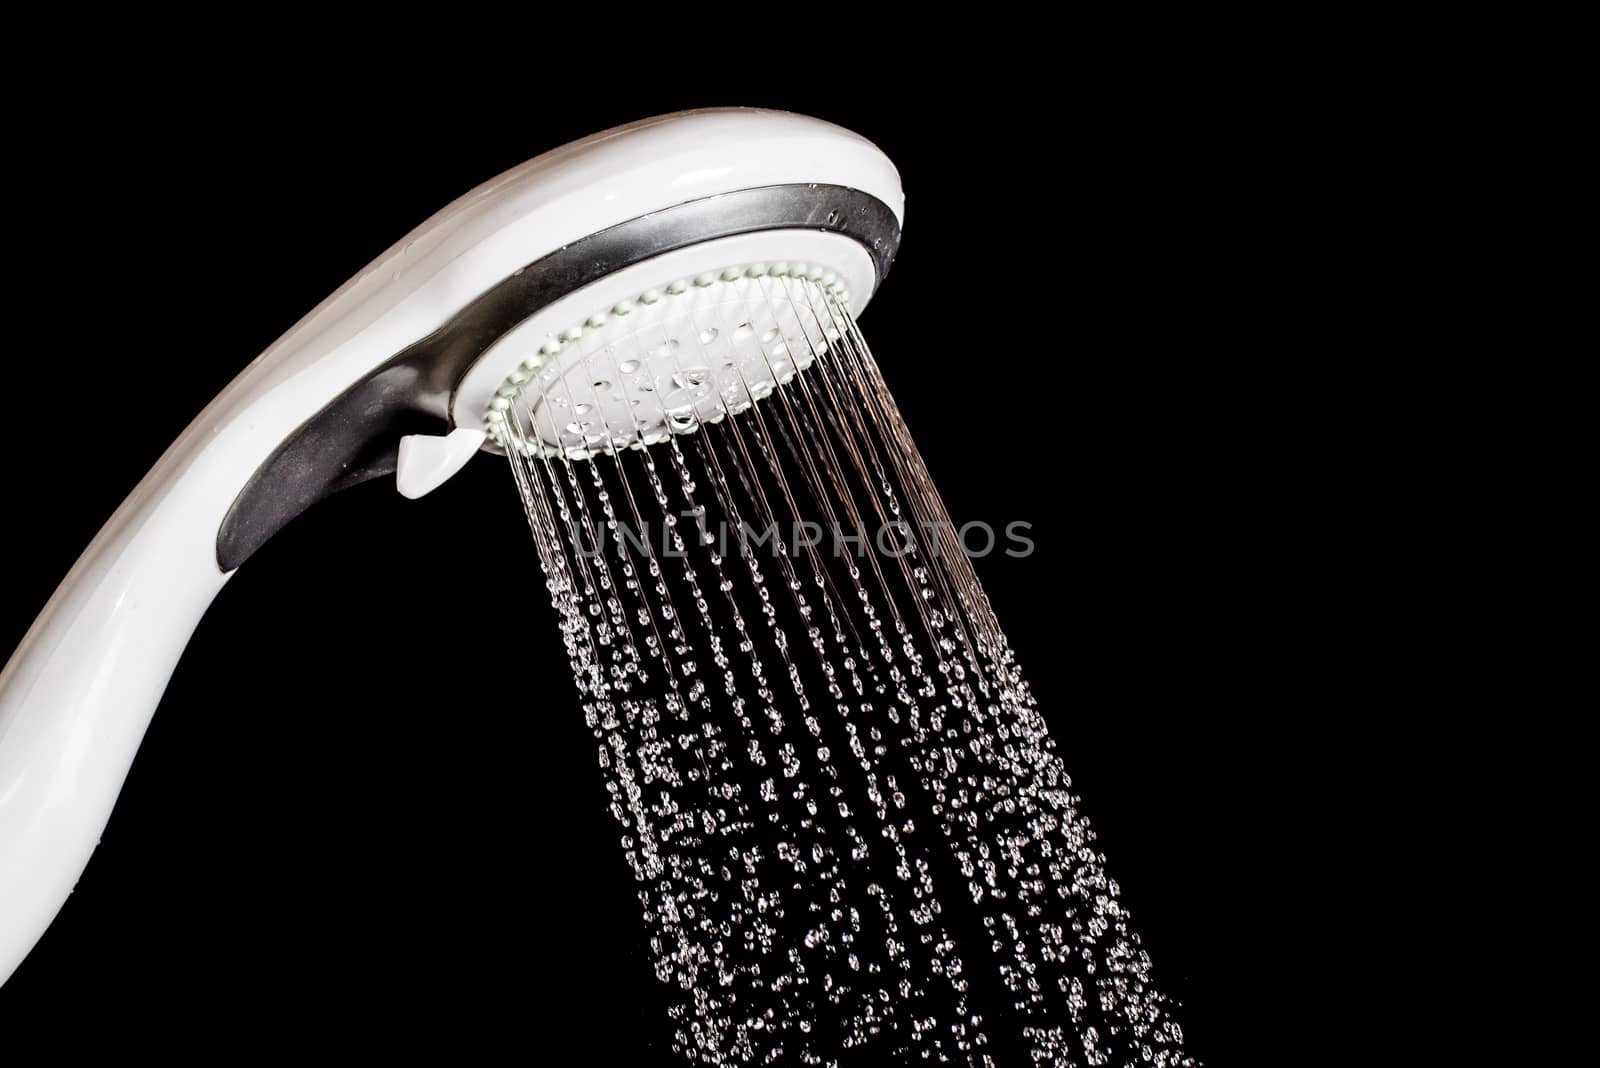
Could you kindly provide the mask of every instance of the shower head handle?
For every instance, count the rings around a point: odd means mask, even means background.
[[[459,467],[484,442],[481,407],[464,408],[463,382],[499,339],[537,310],[622,267],[740,235],[826,231],[854,249],[855,269],[880,280],[898,240],[903,201],[895,169],[874,146],[846,130],[802,116],[742,109],[715,109],[661,117],[614,129],[538,157],[468,193],[419,226],[303,319],[246,368],[187,428],[111,517],[71,570],[0,673],[0,982],[10,975],[52,920],[87,865],[165,686],[196,624],[236,566],[288,519],[335,488],[400,467],[398,487],[410,497],[425,492]],[[854,205],[848,213],[826,208],[829,196]],[[421,430],[438,436],[401,443],[402,434]]]

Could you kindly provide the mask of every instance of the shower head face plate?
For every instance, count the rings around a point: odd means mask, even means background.
[[[809,301],[821,308],[825,295],[858,312],[877,282],[873,262],[859,243],[840,234],[795,229],[746,234],[714,240],[643,261],[594,282],[536,312],[489,349],[469,371],[451,402],[455,426],[486,430],[501,449],[507,446],[506,423],[521,422],[523,449],[557,448],[571,457],[651,442],[743,407],[809,364],[820,338],[816,318],[796,309]]]
[[[638,310],[638,321],[612,320],[591,336],[575,338],[539,368],[540,354],[523,362],[532,373],[523,386],[504,386],[495,403],[510,401],[508,408],[490,410],[490,419],[498,444],[532,455],[558,452],[572,459],[586,459],[597,453],[655,445],[672,433],[692,433],[701,425],[740,413],[807,368],[837,330],[818,326],[801,308],[822,306],[828,298],[818,281],[748,274],[753,268],[735,267],[678,293],[668,293]]]

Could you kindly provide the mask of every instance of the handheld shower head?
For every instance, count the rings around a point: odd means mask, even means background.
[[[755,346],[783,344],[790,374],[811,358],[798,320],[765,298],[764,284],[777,278],[860,310],[886,275],[898,245],[904,204],[895,168],[871,143],[827,123],[785,113],[727,109],[680,113],[616,128],[538,157],[463,196],[408,235],[303,319],[240,374],[185,430],[86,548],[0,674],[0,980],[9,975],[49,924],[88,862],[155,707],[192,630],[229,575],[282,526],[318,499],[364,480],[394,473],[401,492],[416,497],[438,485],[481,449],[528,448],[503,415],[517,398],[552,395],[583,369],[578,338],[603,336],[613,343],[619,368],[661,360],[655,336],[677,330],[724,330],[750,345],[744,371],[781,377],[786,367],[754,362]],[[559,424],[537,447],[577,455],[614,447],[623,419],[649,436],[673,432],[683,404],[700,405],[699,382],[685,395],[633,406],[616,399],[589,419]]]

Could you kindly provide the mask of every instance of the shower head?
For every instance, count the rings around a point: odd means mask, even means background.
[[[792,114],[720,108],[665,116],[610,130],[545,154],[479,187],[423,223],[310,313],[240,374],[177,439],[86,549],[0,673],[0,981],[11,973],[52,920],[89,860],[168,678],[205,609],[232,572],[294,515],[341,488],[392,472],[401,493],[414,498],[441,484],[479,450],[553,451],[579,458],[689,429],[685,409],[710,420],[702,382],[681,382],[684,396],[631,397],[590,376],[586,355],[603,341],[620,373],[682,374],[667,362],[679,339],[726,336],[732,369],[756,398],[809,363],[818,343],[786,302],[769,299],[772,286],[859,312],[888,271],[899,243],[903,201],[896,170],[874,145],[836,126]],[[530,438],[508,424],[510,406],[571,392],[578,378],[595,411]]]

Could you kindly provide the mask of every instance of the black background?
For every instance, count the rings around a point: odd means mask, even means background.
[[[927,63],[871,90],[827,75],[666,79],[637,94],[614,74],[478,81],[305,84],[280,68],[267,94],[258,71],[117,79],[90,104],[24,117],[12,131],[16,263],[26,265],[5,387],[14,458],[8,473],[0,647],[12,648],[95,530],[195,413],[252,357],[395,239],[459,194],[528,157],[605,126],[684,107],[732,103],[805,111],[862,132],[896,160],[908,194],[905,239],[895,268],[862,325],[957,521],[1032,522],[1036,555],[982,560],[978,568],[1028,674],[1195,1053],[1219,1062],[1251,1036],[1255,1002],[1239,983],[1288,949],[1259,906],[1259,873],[1279,851],[1280,779],[1303,745],[1285,730],[1320,699],[1279,685],[1301,650],[1293,607],[1300,579],[1278,549],[1307,518],[1278,504],[1298,472],[1273,446],[1292,405],[1261,405],[1262,384],[1294,394],[1264,322],[1281,293],[1268,259],[1277,240],[1273,161],[1223,119],[1217,98],[1131,79],[1011,82],[998,60],[982,71]],[[221,592],[178,667],[97,853],[60,917],[0,994],[7,1041],[47,1040],[67,1052],[109,1038],[136,1051],[550,1049],[546,1030],[602,1033],[617,1064],[670,1063],[631,890],[508,474],[486,455],[430,497],[408,502],[378,481],[321,504],[272,540]],[[953,422],[983,427],[985,450],[940,431]]]

